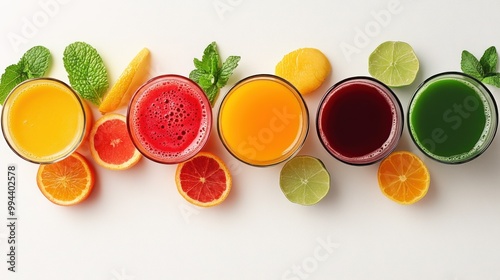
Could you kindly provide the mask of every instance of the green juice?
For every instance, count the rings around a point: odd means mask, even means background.
[[[428,156],[439,161],[447,163],[460,163],[468,161],[478,156],[484,152],[494,138],[497,126],[497,112],[494,100],[486,87],[479,82],[460,73],[443,73],[430,78],[417,90],[410,104],[408,115],[408,122],[411,136],[417,146]]]

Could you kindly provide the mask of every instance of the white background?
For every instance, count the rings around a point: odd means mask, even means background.
[[[98,178],[96,187],[88,201],[73,207],[60,207],[49,202],[38,190],[35,180],[37,166],[23,161],[12,153],[1,136],[0,145],[0,279],[101,279],[106,280],[187,279],[379,279],[500,280],[500,137],[496,138],[487,152],[473,162],[456,166],[441,164],[424,157],[410,140],[406,125],[398,150],[412,150],[426,162],[431,174],[431,185],[427,196],[415,205],[401,206],[387,199],[379,190],[376,177],[378,164],[365,167],[348,166],[330,157],[319,143],[314,126],[317,105],[325,90],[339,80],[356,75],[368,75],[367,58],[377,45],[388,40],[406,41],[413,46],[420,60],[421,71],[413,85],[395,90],[406,112],[409,99],[419,83],[429,76],[443,71],[460,70],[460,52],[466,48],[479,57],[488,46],[500,47],[499,18],[500,2],[493,0],[470,1],[350,0],[297,1],[203,0],[150,1],[2,0],[0,4],[0,70],[16,62],[26,50],[35,45],[44,45],[52,51],[53,63],[48,75],[67,81],[62,61],[63,48],[75,41],[86,41],[99,51],[109,70],[110,81],[114,82],[128,63],[142,47],[148,47],[152,53],[151,76],[167,73],[186,75],[193,69],[192,59],[200,56],[206,45],[216,40],[222,56],[240,55],[243,59],[222,95],[239,79],[258,73],[273,73],[275,64],[288,52],[301,47],[314,47],[323,51],[331,62],[333,71],[323,86],[305,98],[311,113],[309,137],[300,153],[322,158],[332,176],[331,190],[325,199],[315,206],[305,207],[290,203],[281,192],[278,183],[281,165],[267,168],[251,167],[238,162],[224,148],[214,130],[205,149],[217,154],[225,160],[234,176],[234,187],[227,200],[216,208],[202,209],[189,205],[177,192],[174,180],[175,166],[158,164],[144,159],[132,169],[124,172],[106,170],[95,165]],[[17,273],[7,272],[7,205],[6,174],[9,163],[18,166],[18,184]],[[489,87],[498,101],[500,89]],[[220,97],[214,111],[215,117],[220,101]]]

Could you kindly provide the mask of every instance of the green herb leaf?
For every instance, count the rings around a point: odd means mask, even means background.
[[[498,59],[498,55],[495,47],[493,46],[492,46],[485,51],[479,62],[481,62],[480,63],[485,75],[487,75],[496,71]]]
[[[0,104],[3,105],[5,99],[12,89],[20,83],[28,79],[42,77],[49,67],[51,59],[51,55],[49,50],[42,46],[35,46],[27,51],[21,58],[18,63],[8,66],[5,70],[0,79]]]
[[[14,64],[9,66],[5,69],[5,71],[1,77],[0,90],[0,104],[4,105],[3,104],[6,98],[12,89],[17,85],[23,81],[26,80],[25,75],[22,71],[21,67],[17,64]]]
[[[479,62],[476,57],[469,52],[465,50],[462,52],[461,61],[461,68],[463,72],[476,78],[480,80],[485,76],[484,70]]]
[[[204,51],[202,58],[203,68],[201,69],[206,72],[214,74],[214,63],[216,68],[217,67],[219,62],[219,57],[216,44],[217,43],[213,42],[207,46]]]
[[[222,65],[219,77],[218,76],[217,87],[221,88],[225,86],[227,83],[230,77],[233,73],[234,69],[238,66],[238,62],[240,61],[240,57],[238,56],[229,56],[226,60]]]
[[[214,103],[218,96],[220,90],[219,89],[216,85],[213,85],[206,89],[205,92],[208,98],[212,105],[212,107]]]
[[[203,90],[205,91],[211,87],[214,83],[215,77],[211,74],[207,74],[202,76],[201,76],[198,83]]]
[[[495,47],[491,45],[484,53],[479,61],[469,52],[465,50],[462,53],[461,64],[461,68],[463,72],[470,75],[486,84],[492,85],[500,88],[500,73],[496,71],[498,60],[498,55]]]
[[[99,105],[105,92],[109,88],[108,74],[102,59],[95,48],[84,42],[75,42],[66,47],[63,58],[64,66],[68,74],[69,81],[72,87],[79,93],[81,97],[90,101],[96,105]]]
[[[23,56],[18,64],[22,67],[23,72],[27,74],[28,78],[37,78],[43,76],[49,67],[50,62],[51,60],[51,56],[50,51],[46,48],[42,46],[35,46],[27,51]]]
[[[500,73],[494,73],[494,74],[483,78],[481,81],[484,83],[492,85],[496,87],[500,87]]]
[[[194,64],[197,69],[196,70],[202,71],[204,72],[208,72],[209,70],[207,66],[206,68],[203,62],[196,58],[194,58]]]
[[[195,69],[190,72],[189,77],[191,79],[197,83],[199,84],[199,82],[200,78],[204,76],[206,72],[202,71],[204,70]]]
[[[219,68],[220,62],[220,58],[217,52],[210,57],[209,65],[210,67],[209,73],[215,77],[219,76],[218,75]]]
[[[221,66],[220,57],[217,48],[216,42],[211,42],[205,49],[201,60],[194,58],[193,62],[196,69],[192,70],[189,75],[189,78],[196,82],[204,91],[213,107],[219,92],[221,87],[225,86],[229,78],[238,64],[240,57],[230,56]]]

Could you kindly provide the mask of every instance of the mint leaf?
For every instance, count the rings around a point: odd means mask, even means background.
[[[201,76],[198,83],[200,86],[204,91],[208,90],[214,83],[215,78],[214,76],[210,74],[206,74],[206,75]]]
[[[221,88],[224,87],[232,74],[234,70],[238,65],[239,60],[240,62],[240,57],[238,56],[229,56],[226,60],[222,65],[219,77],[218,76],[217,87]]]
[[[202,70],[196,69],[190,72],[189,77],[190,79],[199,84],[200,78],[202,78],[207,73]]]
[[[498,60],[498,55],[495,47],[491,45],[484,53],[479,61],[469,52],[465,50],[462,52],[461,67],[463,72],[470,75],[486,84],[492,85],[500,88],[500,73],[496,71]]]
[[[220,59],[218,53],[216,52],[210,57],[209,66],[210,64],[210,69],[209,73],[215,77],[219,76],[218,75],[218,72],[220,63]]]
[[[230,56],[221,66],[220,57],[217,48],[216,42],[211,42],[205,49],[201,60],[194,58],[193,62],[196,69],[192,70],[189,75],[189,78],[196,82],[204,91],[213,107],[217,98],[220,88],[226,85],[229,78],[238,64],[240,57]]]
[[[484,71],[481,65],[475,56],[473,55],[469,52],[465,50],[462,52],[461,61],[461,68],[463,72],[474,77],[475,78],[481,80],[485,75]]]
[[[205,67],[205,64],[203,62],[196,58],[195,57],[193,61],[195,66],[199,71],[207,72],[209,71],[209,67]]]
[[[49,67],[51,59],[51,55],[49,50],[42,46],[35,46],[25,52],[17,64],[10,65],[5,70],[0,79],[0,104],[3,105],[5,99],[12,89],[20,83],[28,79],[42,77]]]
[[[219,93],[219,88],[215,85],[213,85],[206,89],[205,92],[209,100],[212,105],[214,104],[217,97]]]
[[[202,70],[206,71],[206,72],[214,74],[213,69],[215,63],[215,67],[217,67],[219,62],[219,58],[217,50],[216,44],[217,43],[213,42],[207,46],[204,51],[202,58],[203,67]]]
[[[51,56],[50,51],[46,48],[42,46],[35,46],[27,51],[20,60],[18,64],[22,67],[23,72],[27,74],[28,78],[35,78],[42,77],[45,73],[49,67],[50,62],[51,60]]]
[[[500,87],[500,73],[495,73],[482,79],[481,81],[484,83],[492,85],[496,87]]]
[[[9,66],[5,69],[5,71],[1,77],[0,90],[0,104],[2,104],[3,105],[6,98],[12,89],[17,85],[23,81],[26,80],[25,74],[23,72],[21,68],[18,64],[14,64]]]
[[[108,74],[102,59],[95,48],[84,42],[76,42],[67,46],[64,52],[63,60],[65,69],[68,74],[69,81],[72,87],[79,93],[81,97],[90,101],[95,105],[99,105],[105,92],[109,88]]]
[[[493,46],[492,46],[485,51],[479,62],[480,62],[482,68],[485,74],[486,75],[487,75],[496,71],[498,59],[498,55],[495,47]]]

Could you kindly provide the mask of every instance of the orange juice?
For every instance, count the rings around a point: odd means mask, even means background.
[[[301,147],[307,135],[308,129],[308,110],[299,92],[287,81],[274,75],[255,75],[242,80],[231,89],[222,102],[218,118],[218,127],[221,140],[230,153],[240,160],[248,164],[256,166],[266,166],[280,163],[294,155]]]
[[[77,149],[83,138],[86,124],[83,103],[75,92],[63,82],[54,79],[42,78],[27,81],[14,88],[5,101],[2,113],[2,129],[6,140],[13,151],[26,160],[37,163],[48,163],[57,161],[67,156]]]

